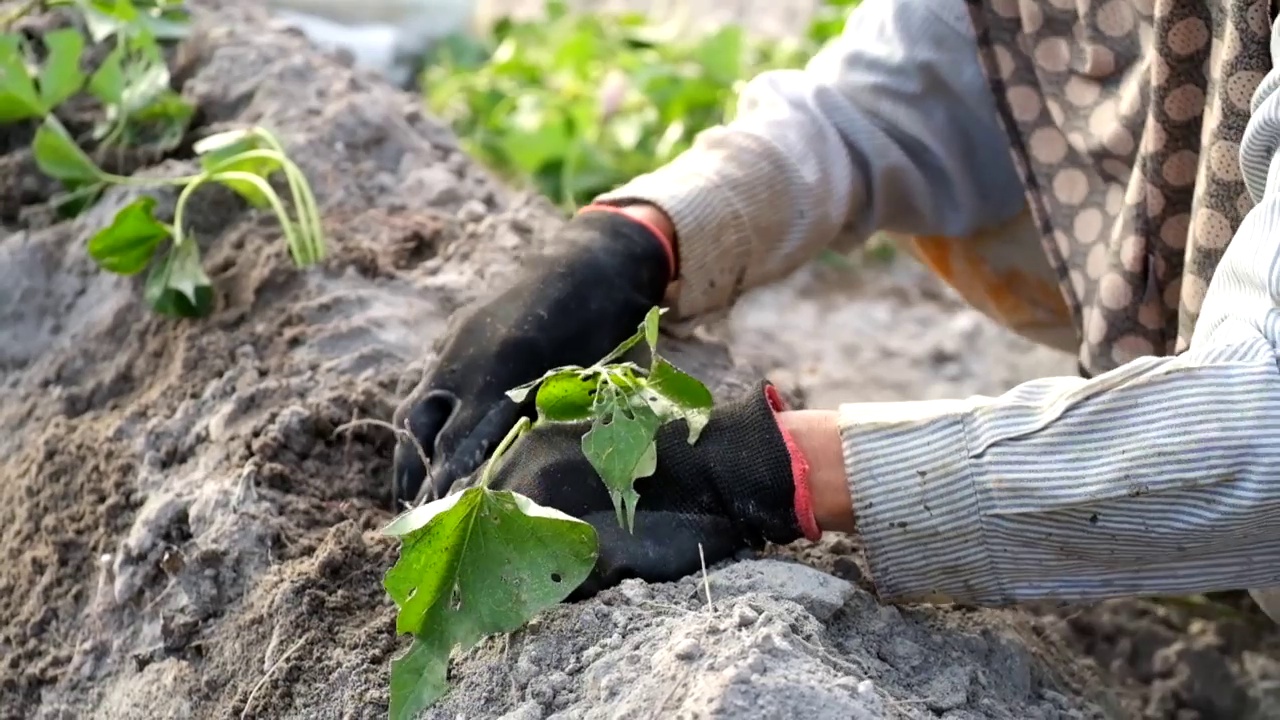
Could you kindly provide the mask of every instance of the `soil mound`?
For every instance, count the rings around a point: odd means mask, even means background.
[[[199,107],[196,135],[257,123],[274,131],[314,186],[332,255],[312,271],[294,269],[274,220],[217,189],[201,190],[188,212],[219,301],[212,318],[183,322],[153,315],[141,301],[140,281],[98,272],[85,252],[85,238],[134,195],[117,187],[81,219],[60,222],[46,207],[53,186],[41,178],[21,137],[0,145],[0,472],[0,718],[384,718],[389,661],[406,644],[394,635],[394,609],[379,583],[396,550],[377,530],[389,519],[391,436],[374,427],[335,436],[334,429],[355,418],[388,418],[457,307],[508,278],[525,254],[542,249],[563,219],[545,200],[506,189],[474,164],[416,99],[313,50],[299,35],[277,28],[256,8],[204,3],[196,32],[177,55],[182,92]],[[1131,604],[1068,621],[1019,612],[882,608],[865,590],[847,538],[829,538],[710,568],[707,575],[661,586],[629,582],[586,603],[560,606],[521,632],[487,641],[457,661],[453,693],[428,715],[439,718],[1043,718],[1125,717],[1240,718],[1256,710],[1276,663],[1235,651],[1262,643],[1247,614],[1189,636],[1167,614],[1154,622]],[[761,370],[734,360],[722,343],[671,339],[669,355],[724,398],[754,382]],[[195,160],[180,154],[138,164],[144,174],[179,175],[196,170]],[[1090,694],[1094,655],[1107,660],[1105,684],[1125,682],[1112,698]]]

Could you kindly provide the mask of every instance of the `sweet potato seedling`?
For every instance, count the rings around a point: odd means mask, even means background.
[[[133,275],[152,265],[143,290],[148,304],[161,313],[185,316],[206,315],[212,308],[212,287],[201,266],[196,242],[184,229],[183,219],[187,204],[197,188],[212,182],[231,188],[254,207],[271,209],[282,227],[290,253],[297,265],[303,267],[319,262],[325,255],[321,225],[315,198],[297,166],[286,157],[278,141],[263,128],[229,131],[205,138],[194,146],[205,170],[197,174],[173,179],[159,180],[103,176],[102,181],[134,185],[170,184],[182,187],[175,206],[173,225],[160,222],[153,214],[155,199],[144,195],[118,211],[112,223],[94,234],[88,242],[89,253],[102,268],[120,274]],[[284,172],[292,195],[292,204],[297,210],[297,218],[292,217],[266,178],[276,171]],[[168,254],[159,263],[151,263],[164,240],[171,240]],[[68,142],[67,150],[76,147]]]
[[[185,16],[178,2],[119,0],[62,0],[38,4],[75,6],[81,12],[91,43],[111,42],[111,49],[90,74],[84,70],[87,39],[78,27],[59,28],[42,35],[43,59],[36,68],[34,50],[23,33],[0,33],[0,123],[37,122],[31,148],[36,164],[45,174],[61,182],[67,192],[52,201],[64,212],[79,213],[98,199],[107,187],[115,185],[145,188],[180,187],[171,225],[154,217],[156,199],[142,195],[118,211],[109,225],[96,232],[88,242],[89,254],[103,270],[129,276],[150,268],[144,286],[144,298],[157,312],[181,316],[201,316],[213,310],[213,290],[202,268],[198,246],[184,226],[184,213],[194,191],[211,182],[229,187],[255,208],[270,208],[281,224],[292,258],[299,267],[314,264],[324,257],[325,247],[316,201],[301,171],[285,154],[279,141],[264,128],[228,131],[205,138],[193,146],[202,166],[201,172],[178,178],[141,178],[113,174],[103,170],[80,144],[90,140],[99,151],[109,147],[142,145],[159,152],[173,151],[187,135],[195,109],[170,87],[171,78],[158,41],[182,36]],[[62,105],[83,92],[100,104],[102,119],[87,138],[76,139],[54,112]],[[292,216],[267,179],[278,172],[285,177],[296,217]]]
[[[383,532],[401,540],[400,558],[385,576],[384,585],[398,607],[397,632],[414,636],[410,649],[392,663],[390,710],[394,720],[411,718],[446,694],[449,653],[455,648],[466,650],[487,635],[514,631],[544,610],[562,601],[588,577],[598,556],[597,534],[591,525],[511,491],[489,489],[494,471],[520,436],[535,423],[591,422],[582,439],[582,450],[610,492],[621,525],[633,531],[637,496],[633,481],[654,474],[657,460],[654,438],[662,424],[684,418],[689,429],[688,442],[694,443],[709,420],[713,397],[703,384],[657,354],[659,308],[653,308],[633,336],[593,366],[563,366],[507,393],[515,402],[525,402],[532,393],[538,419],[521,419],[498,446],[473,486],[401,513]],[[651,358],[648,368],[618,359],[644,340]]]

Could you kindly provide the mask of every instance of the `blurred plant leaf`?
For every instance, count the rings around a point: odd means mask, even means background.
[[[39,78],[41,100],[46,108],[53,108],[59,105],[78,92],[84,85],[86,77],[80,67],[81,59],[85,44],[83,35],[76,28],[64,28],[49,32],[43,38],[48,54],[42,67]]]
[[[25,43],[22,37],[15,33],[0,34],[0,122],[9,123],[44,116],[48,111],[47,107],[41,100],[34,81],[28,70],[26,62]]]
[[[544,18],[528,21],[505,18],[494,25],[488,38],[478,42],[444,42],[427,64],[421,80],[428,109],[450,122],[466,148],[501,177],[552,198],[568,211],[634,176],[656,169],[686,149],[699,132],[727,121],[733,113],[740,84],[766,69],[800,67],[839,26],[857,0],[827,0],[819,9],[807,37],[788,41],[751,37],[741,26],[729,25],[699,37],[691,37],[674,22],[654,24],[639,14],[596,14],[571,12],[561,0],[551,3]]]
[[[35,160],[41,171],[53,178],[65,181],[93,182],[101,180],[104,174],[89,157],[80,148],[58,121],[51,114],[38,129],[32,144]]]
[[[171,236],[169,227],[156,219],[153,213],[156,202],[153,197],[143,196],[118,211],[111,224],[94,234],[88,242],[89,253],[99,266],[111,272],[124,275],[134,275],[146,268],[160,244]]]

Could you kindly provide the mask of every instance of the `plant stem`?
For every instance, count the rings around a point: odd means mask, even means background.
[[[499,444],[484,468],[479,487],[487,488],[500,459],[519,436],[530,427],[532,421],[527,417],[521,417]]]
[[[277,216],[278,221],[282,227],[286,236],[286,242],[297,265],[306,265],[304,255],[305,248],[300,246],[296,228],[278,196],[267,182],[257,175],[252,173],[239,171],[224,171],[217,173],[211,173],[207,179],[214,181],[235,180],[253,185],[263,194]]]
[[[312,264],[324,258],[325,250],[317,205],[309,186],[297,165],[286,157],[283,169],[291,189],[293,201],[298,214],[298,220],[301,230],[301,238],[307,247],[306,264]]]
[[[286,236],[286,242],[297,263],[298,253],[296,233],[293,223],[280,200],[268,183],[254,173],[233,171],[224,171],[219,173],[207,173],[199,176],[182,190],[175,205],[174,218],[174,243],[179,246],[185,238],[183,219],[187,202],[196,189],[208,182],[217,182],[227,180],[234,180],[254,185],[265,197],[277,216]]]
[[[183,240],[185,232],[183,226],[183,217],[185,210],[185,206],[189,198],[200,185],[207,180],[207,176],[198,176],[197,178],[185,186],[181,191],[175,203],[173,228],[172,235],[175,246],[180,245]]]
[[[306,266],[316,261],[311,243],[307,237],[308,229],[304,219],[303,208],[295,191],[293,198],[295,209],[298,213],[297,233],[291,231],[293,227],[274,190],[264,179],[262,183],[254,183],[272,206],[286,234],[286,240],[295,263],[300,266]],[[231,172],[240,172],[233,169],[250,160],[263,160],[277,164],[289,178],[291,190],[296,190],[290,171],[297,169],[282,152],[272,148],[261,148],[240,153],[213,164],[207,168],[206,174],[210,179],[227,178]]]
[[[271,135],[261,128],[254,128],[250,133],[268,147],[259,149],[249,150],[230,157],[210,167],[206,172],[218,174],[247,160],[265,160],[277,163],[288,181],[300,231],[289,247],[298,266],[308,266],[322,259],[325,253],[317,203],[300,169],[284,152],[280,145]],[[274,191],[267,196],[275,196]]]
[[[325,251],[318,207],[311,189],[300,169],[286,154],[283,146],[275,136],[264,128],[256,126],[251,132],[271,149],[278,153],[288,182],[298,214],[298,219],[303,231],[302,236],[309,246],[308,255],[311,262],[316,262],[323,258]]]
[[[140,178],[136,177],[116,175],[102,171],[101,176],[102,181],[117,185],[145,188],[164,186],[185,186],[200,181],[205,177],[205,173],[174,178],[156,178],[146,177]]]

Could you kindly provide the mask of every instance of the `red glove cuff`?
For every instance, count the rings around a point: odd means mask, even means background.
[[[810,464],[792,436],[779,421],[778,426],[790,456],[795,491],[794,498],[794,509],[799,526],[807,540],[816,541],[822,536],[815,517],[809,480]],[[766,397],[777,418],[777,414],[788,409],[775,386],[766,383],[765,389]]]
[[[677,266],[672,240],[651,223],[626,212],[624,206],[617,206],[597,203],[585,206],[579,209],[576,214],[581,214],[591,211],[600,211],[611,212],[622,215],[648,229],[662,245],[668,261],[669,273],[668,278],[674,278]]]

